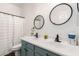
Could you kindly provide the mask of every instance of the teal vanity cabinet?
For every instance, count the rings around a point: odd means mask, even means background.
[[[30,43],[26,42],[22,40],[21,55],[22,56],[60,56],[58,54],[51,52],[45,49],[34,45]]]
[[[39,47],[35,46],[35,56],[46,56],[48,52],[46,50]]]
[[[33,56],[34,54],[34,45],[31,44],[22,40],[22,44],[21,51],[21,56]]]
[[[51,52],[45,49],[35,46],[35,56],[61,56],[53,52]]]

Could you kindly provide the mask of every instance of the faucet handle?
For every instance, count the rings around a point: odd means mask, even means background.
[[[37,32],[34,36],[37,38],[38,38],[38,34]]]
[[[61,42],[59,39],[59,35],[57,33],[55,40],[57,42]]]

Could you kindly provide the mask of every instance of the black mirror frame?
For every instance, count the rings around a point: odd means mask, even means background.
[[[66,3],[63,3],[56,5],[51,11],[49,15],[50,22],[55,25],[62,25],[69,21],[70,18],[72,17],[73,11],[72,7],[68,4]],[[67,21],[63,22],[64,23],[58,24],[54,23],[51,19],[51,14],[54,9],[58,6],[60,5],[65,5],[69,6],[71,10],[71,14]]]
[[[77,3],[77,9],[79,13],[79,3]]]
[[[44,26],[45,20],[44,22],[44,17],[41,15],[37,15],[35,18],[33,24],[34,22],[34,29],[35,27],[38,31],[39,30]],[[38,29],[35,25],[36,18],[38,17],[41,16],[43,20],[43,23],[41,27],[39,28]]]

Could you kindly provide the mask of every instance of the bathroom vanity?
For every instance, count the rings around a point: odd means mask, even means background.
[[[22,37],[21,40],[22,38],[22,43],[21,52],[21,56],[75,56],[79,55],[78,50],[79,52],[79,47],[78,46],[74,46],[62,43],[56,42],[52,39],[48,39],[46,40],[42,38],[28,37]]]
[[[33,44],[27,42],[23,40],[22,39],[22,43],[21,54],[23,56],[59,56],[59,55],[53,52],[51,52],[43,48],[37,46]]]

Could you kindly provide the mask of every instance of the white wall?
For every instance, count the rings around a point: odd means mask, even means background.
[[[16,15],[21,15],[21,8],[18,6],[14,4],[8,3],[0,3],[0,11],[13,14]]]
[[[29,36],[30,35],[30,31],[33,26],[33,23],[32,23],[34,19],[35,13],[35,9],[34,11],[35,7],[35,4],[31,3],[27,4],[29,3],[25,4],[24,5],[22,9],[22,15],[25,16],[26,19],[23,21],[25,21],[24,25],[24,29],[25,35]]]
[[[38,15],[43,15],[44,17],[45,22],[44,27],[40,30],[38,30],[40,37],[42,37],[46,34],[48,34],[49,37],[54,37],[55,39],[56,34],[59,34],[62,40],[63,39],[67,39],[67,36],[69,32],[76,32],[78,28],[79,25],[77,23],[77,10],[76,6],[77,8],[76,3],[71,3],[70,5],[72,6],[73,10],[73,14],[71,18],[67,23],[60,26],[53,25],[50,21],[49,18],[49,14],[51,10],[56,4],[43,4],[40,3],[36,4],[25,4],[23,8],[24,10],[22,11],[24,11],[23,15],[25,15],[26,19],[26,24],[25,22],[26,25],[25,30],[27,31],[25,32],[27,36],[29,36],[31,31],[31,29],[33,26],[33,21],[35,16]]]

